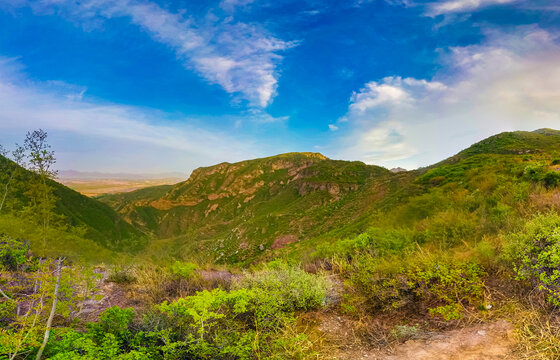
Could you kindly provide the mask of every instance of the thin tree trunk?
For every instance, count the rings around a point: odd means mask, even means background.
[[[15,358],[19,352],[20,347],[24,344],[28,337],[31,333],[35,327],[38,318],[40,313],[41,313],[43,308],[42,309],[42,306],[40,311],[35,311],[35,314],[33,322],[30,328],[26,334],[20,342],[19,342],[14,351],[15,352],[11,354],[9,359],[11,360],[15,359]],[[42,299],[41,302],[42,304]]]
[[[60,279],[61,275],[63,259],[61,257],[58,261],[55,272],[56,272],[56,282],[53,297],[53,301],[49,317],[46,324],[46,328],[44,337],[43,342],[36,356],[36,360],[40,360],[47,344],[49,339],[51,327],[52,327],[52,323],[56,310],[57,303],[58,299],[58,295]]]
[[[8,299],[12,299],[10,297],[5,294],[2,290],[1,288],[0,290],[0,296],[1,294],[4,298]]]
[[[14,172],[12,172],[10,176],[10,177],[5,185],[5,189],[2,200],[0,204],[0,212],[1,212],[6,199],[8,194],[9,186],[14,176]]]

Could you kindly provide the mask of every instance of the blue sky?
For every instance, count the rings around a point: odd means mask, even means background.
[[[474,142],[501,131],[547,127],[560,128],[560,5],[554,0],[454,0],[426,1],[404,0],[291,1],[275,0],[169,1],[145,0],[3,0],[0,4],[0,143],[8,146],[23,139],[26,131],[40,127],[47,130],[61,169],[138,172],[189,171],[196,167],[293,151],[317,151],[333,158],[363,161],[388,167],[414,168],[429,165],[455,153]]]

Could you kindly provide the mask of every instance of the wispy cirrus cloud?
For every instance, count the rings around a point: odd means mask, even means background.
[[[172,12],[153,2],[138,0],[85,0],[78,2],[70,0],[41,0],[35,1],[11,0],[10,6],[31,6],[37,13],[50,14],[54,12],[76,22],[90,21],[94,24],[104,19],[119,18],[128,18],[130,22],[148,33],[153,39],[170,47],[187,68],[192,69],[209,82],[220,85],[224,90],[248,101],[251,106],[263,108],[270,104],[276,93],[279,72],[277,68],[282,59],[282,52],[296,45],[296,42],[284,41],[271,35],[262,26],[235,21],[232,17],[222,18],[212,15],[198,20],[188,15],[188,11]],[[234,6],[239,1],[227,2],[223,5]]]
[[[443,0],[441,1],[435,2],[428,4],[428,8],[427,13],[430,16],[435,16],[445,14],[450,14],[461,13],[465,12],[474,11],[480,8],[495,5],[506,4],[515,2],[518,0]]]
[[[331,156],[360,160],[389,167],[399,166],[410,168],[429,165],[455,153],[481,139],[502,131],[529,130],[545,127],[559,128],[560,122],[560,52],[559,35],[536,27],[522,27],[511,33],[489,31],[483,44],[449,48],[441,60],[442,70],[432,79],[419,79],[401,78],[396,76],[369,83],[351,96],[348,112],[339,123],[341,130],[345,135],[338,144],[338,150]]]

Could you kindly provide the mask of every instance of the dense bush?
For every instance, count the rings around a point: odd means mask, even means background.
[[[430,315],[439,315],[445,320],[460,319],[463,315],[463,309],[469,306],[474,307],[481,305],[483,298],[483,289],[484,285],[483,280],[484,273],[480,266],[472,262],[440,261],[436,261],[427,262],[408,271],[409,284],[419,296],[430,302],[431,300],[435,302],[429,309]]]
[[[29,250],[28,244],[22,241],[14,239],[4,235],[0,235],[0,270],[16,271],[20,265],[24,264],[28,258],[28,254]]]
[[[543,184],[547,188],[553,188],[557,187],[560,183],[560,172],[553,170],[547,170],[548,168],[546,165],[541,163],[542,164],[537,164],[529,165],[525,168],[524,172],[524,176],[534,182],[538,182]]]
[[[246,273],[238,281],[233,284],[233,288],[238,290],[243,289],[248,289],[263,296],[271,299],[284,311],[310,310],[323,306],[326,301],[327,292],[329,285],[325,277],[308,273],[298,266],[292,266],[280,261],[272,261],[264,269],[251,273]]]
[[[197,265],[193,263],[176,261],[171,265],[171,270],[172,274],[183,279],[184,279],[188,280],[193,278],[196,274]]]
[[[332,243],[326,243],[318,245],[314,257],[327,259],[334,256],[338,257],[351,258],[359,254],[368,253],[373,256],[383,256],[393,254],[400,254],[405,253],[414,246],[414,235],[412,231],[405,229],[390,229],[372,228],[367,231],[353,238],[339,240]]]
[[[433,258],[416,258],[394,259],[400,265],[391,269],[387,267],[386,263],[372,258],[365,257],[356,263],[351,275],[352,282],[357,286],[366,297],[370,307],[375,310],[388,310],[401,308],[424,302],[432,316],[440,316],[445,320],[460,319],[463,315],[464,309],[477,307],[482,303],[484,283],[483,278],[485,274],[479,265],[473,262],[458,261],[452,258],[445,257]]]
[[[527,222],[522,230],[518,232],[510,234],[507,238],[507,242],[504,253],[505,259],[511,262],[518,280],[527,280],[546,293],[548,301],[556,306],[560,306],[560,216],[556,213],[549,213],[535,216],[531,221]]]

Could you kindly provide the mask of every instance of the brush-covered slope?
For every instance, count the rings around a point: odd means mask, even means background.
[[[498,134],[475,144],[454,156],[430,167],[416,170],[393,173],[386,169],[357,162],[335,161],[314,153],[294,153],[230,164],[226,163],[195,170],[187,181],[169,187],[155,187],[124,194],[105,196],[101,199],[122,214],[130,223],[160,239],[154,242],[162,253],[173,256],[207,255],[212,261],[236,262],[266,255],[280,248],[293,249],[300,255],[323,243],[356,235],[373,226],[384,228],[419,228],[435,234],[435,230],[422,229],[440,216],[441,227],[467,219],[479,225],[488,220],[488,214],[515,207],[516,198],[526,197],[535,192],[534,186],[547,186],[546,179],[553,181],[560,159],[560,132],[548,129],[531,132],[513,132]],[[476,198],[472,210],[458,211],[459,202]],[[484,201],[487,205],[481,206],[476,201]]]
[[[341,247],[363,246],[365,240],[358,236],[355,243],[352,234],[367,233],[366,239],[373,237],[375,246],[389,247],[379,251],[399,252],[405,248],[415,249],[419,246],[436,244],[439,250],[471,242],[476,243],[488,236],[493,236],[515,228],[516,222],[535,213],[543,213],[551,210],[560,211],[560,132],[548,129],[532,132],[518,132],[502,133],[479,142],[450,158],[430,167],[402,173],[369,184],[361,189],[355,201],[345,204],[340,214],[346,214],[346,221],[339,227],[285,249],[294,257],[309,254],[319,248],[323,254],[342,256],[347,249],[341,251]]]
[[[213,166],[196,169],[187,180],[170,187],[155,187],[124,194],[104,196],[100,199],[119,211],[130,223],[161,238],[174,238],[173,243],[177,251],[190,251],[206,252],[217,261],[240,261],[269,250],[273,250],[332,229],[355,214],[349,214],[345,217],[333,216],[340,208],[354,199],[368,183],[393,175],[390,171],[380,167],[367,165],[361,162],[335,161],[316,153],[289,153],[271,157],[232,163],[223,163]]]
[[[49,185],[53,188],[53,193],[56,200],[55,212],[62,216],[62,224],[85,229],[85,237],[105,247],[115,250],[129,250],[139,248],[142,242],[143,234],[125,220],[108,205],[85,196],[55,181],[49,181]],[[36,175],[20,167],[16,177],[11,181],[4,212],[17,214],[19,210],[25,208],[29,200],[26,194],[33,179]],[[18,165],[4,157],[0,156],[0,168],[6,174],[11,173]]]

